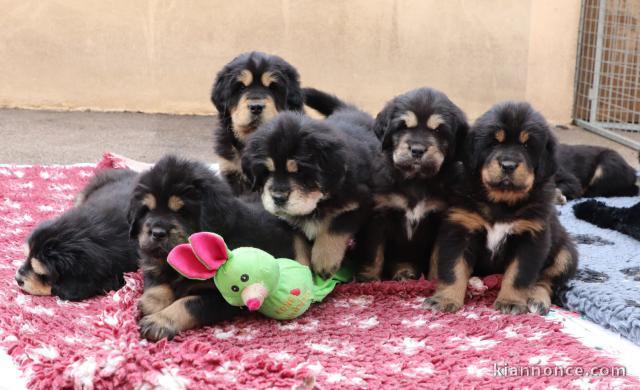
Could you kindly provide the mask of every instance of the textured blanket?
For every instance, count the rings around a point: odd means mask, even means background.
[[[584,314],[587,318],[628,338],[640,346],[640,241],[616,231],[601,228],[576,218],[572,209],[575,200],[560,208],[560,219],[562,223],[572,235],[578,246],[580,261],[577,277],[570,282],[568,290],[562,295],[562,303],[567,308]],[[628,207],[640,201],[640,197],[625,197],[623,198],[597,198],[610,206]]]
[[[400,388],[493,387],[568,388],[640,386],[636,378],[620,375],[613,360],[562,332],[560,322],[535,315],[510,316],[500,314],[491,308],[499,283],[496,277],[485,278],[486,291],[478,290],[461,312],[454,314],[433,313],[422,308],[423,299],[433,292],[434,285],[425,281],[403,283],[393,282],[340,285],[323,303],[313,306],[304,316],[292,321],[275,321],[256,314],[215,326],[187,332],[170,342],[149,343],[138,338],[135,303],[143,288],[140,273],[128,273],[126,286],[117,292],[78,303],[62,301],[54,297],[35,297],[22,294],[12,280],[15,270],[22,260],[22,243],[31,228],[40,220],[57,214],[69,207],[76,191],[92,174],[92,168],[85,166],[63,167],[0,166],[0,347],[8,352],[32,388],[262,388],[266,387],[301,388]],[[598,375],[588,375],[566,370],[576,367]],[[538,370],[523,377],[523,369]]]

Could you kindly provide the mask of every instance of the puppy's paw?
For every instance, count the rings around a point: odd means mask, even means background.
[[[449,298],[442,296],[433,295],[434,296],[426,298],[423,303],[423,307],[434,311],[447,312],[452,313],[458,311],[462,306],[464,302],[459,302]]]
[[[528,313],[529,309],[526,303],[522,302],[513,301],[498,299],[494,303],[494,308],[499,311],[503,314],[521,314]]]
[[[317,265],[312,263],[312,268],[314,272],[324,279],[329,279],[338,271],[340,267],[340,263],[321,264]]]
[[[417,271],[412,268],[404,268],[396,271],[393,276],[392,279],[396,281],[415,280],[419,278]]]
[[[529,298],[527,302],[528,311],[532,313],[543,315],[545,315],[549,313],[550,307],[549,303],[544,300],[541,300],[533,298]]]
[[[563,205],[567,203],[567,199],[566,197],[559,188],[556,188],[555,195],[555,200],[556,204],[561,205]]]
[[[178,332],[175,326],[170,319],[160,313],[156,313],[143,317],[138,324],[141,337],[151,341],[157,341],[166,338],[169,340],[173,339]]]
[[[140,314],[144,317],[158,312],[169,306],[175,299],[171,288],[167,285],[160,285],[148,288],[141,296],[137,303],[137,307]]]

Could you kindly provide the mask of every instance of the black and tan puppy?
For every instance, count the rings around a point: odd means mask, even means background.
[[[238,56],[220,70],[216,77],[211,95],[211,99],[217,110],[219,124],[214,133],[215,141],[215,151],[222,174],[237,194],[245,192],[248,187],[241,170],[240,155],[247,137],[261,125],[271,119],[278,113],[286,110],[303,111],[303,98],[297,70],[280,57],[259,52],[248,52]]]
[[[184,243],[191,234],[200,231],[210,231],[221,235],[230,248],[249,246],[262,249],[277,257],[294,258],[292,231],[287,224],[263,210],[261,205],[246,203],[233,196],[230,187],[206,166],[198,162],[168,156],[163,158],[151,169],[141,175],[129,207],[130,231],[131,237],[137,239],[144,278],[144,292],[138,304],[142,317],[139,322],[141,336],[151,340],[158,340],[165,337],[171,338],[181,331],[207,325],[231,318],[240,313],[239,309],[228,304],[216,289],[212,281],[187,280],[169,266],[166,260],[169,251],[179,244]]]
[[[58,217],[40,223],[28,237],[26,251],[27,258],[16,274],[16,282],[23,291],[35,295],[54,295],[66,300],[81,300],[113,290],[117,290],[124,285],[123,273],[135,271],[138,267],[136,248],[136,243],[129,239],[126,210],[136,178],[136,173],[128,170],[105,170],[97,173],[79,195],[75,206]]]
[[[583,197],[637,196],[638,192],[636,172],[624,159],[620,154],[613,150],[604,147],[588,145],[569,145],[559,144],[557,152],[559,167],[556,177],[556,185],[566,200],[570,200]]]
[[[479,118],[468,133],[465,163],[468,179],[462,182],[443,221],[432,260],[431,276],[437,276],[439,281],[436,293],[425,301],[425,306],[444,311],[455,311],[462,307],[469,276],[504,272],[502,285],[494,306],[503,313],[517,313],[532,312],[545,314],[549,309],[552,292],[557,286],[573,275],[577,264],[577,253],[565,230],[559,223],[553,202],[555,191],[553,179],[557,166],[555,157],[556,141],[543,117],[527,103],[508,102],[496,106]]]
[[[376,214],[369,229],[382,229],[374,236],[369,235],[368,242],[377,241],[373,256],[366,256],[375,260],[370,264],[365,264],[358,274],[360,280],[380,279],[384,267],[388,276],[397,280],[419,277],[426,270],[438,227],[441,216],[446,208],[448,195],[448,184],[456,175],[455,162],[468,128],[465,115],[444,93],[430,88],[420,88],[401,95],[391,100],[377,116],[374,129],[382,143],[388,179],[383,181],[375,198]]]
[[[378,158],[379,143],[371,129],[373,119],[369,115],[350,106],[342,106],[333,111],[324,113],[329,115],[326,120],[316,120],[297,113],[282,113],[263,126],[250,137],[242,159],[244,173],[252,180],[254,188],[259,189],[265,209],[297,228],[300,233],[295,241],[300,253],[307,252],[306,256],[298,257],[298,261],[309,264],[316,273],[323,277],[327,277],[338,271],[350,242],[368,215],[371,207],[374,163]]]

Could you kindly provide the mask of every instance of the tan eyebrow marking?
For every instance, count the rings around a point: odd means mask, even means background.
[[[251,72],[247,69],[243,69],[237,77],[238,81],[242,82],[245,86],[249,86],[253,81],[253,76]]]
[[[519,142],[523,144],[527,142],[529,138],[529,133],[525,131],[521,131],[519,135]]]
[[[170,197],[168,201],[168,207],[173,211],[179,211],[184,205],[184,201],[179,197],[174,195]]]
[[[269,71],[262,73],[261,80],[262,84],[266,87],[268,87],[273,83],[277,81],[277,79],[273,73]]]
[[[495,132],[495,137],[497,141],[501,143],[504,142],[504,141],[506,137],[505,131],[502,129],[499,130]]]
[[[145,205],[149,210],[153,210],[157,207],[156,199],[154,195],[150,193],[148,193],[143,197],[142,204]]]
[[[407,128],[413,128],[417,127],[418,123],[418,121],[417,117],[415,113],[411,111],[407,111],[398,117],[398,118],[404,121]]]
[[[289,160],[287,160],[286,168],[289,173],[293,173],[298,172],[298,165],[296,161],[291,159]]]
[[[434,130],[438,128],[441,124],[445,123],[444,119],[441,115],[437,114],[432,114],[427,121],[427,127]]]
[[[39,275],[45,275],[45,276],[49,274],[48,270],[40,260],[36,258],[32,258],[31,261],[31,267],[34,272]]]
[[[274,162],[272,158],[267,158],[266,162],[265,160],[265,165],[268,171],[273,172],[275,171],[275,166]]]

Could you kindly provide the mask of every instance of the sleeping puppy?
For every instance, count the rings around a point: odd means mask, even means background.
[[[373,165],[378,156],[379,143],[371,130],[372,118],[367,114],[351,106],[340,106],[323,121],[310,118],[298,113],[282,113],[254,133],[250,138],[242,158],[243,169],[255,188],[259,189],[264,208],[299,230],[296,240],[299,256],[297,260],[312,267],[313,271],[326,279],[339,269],[350,241],[358,231],[369,214],[372,199]]]
[[[377,116],[374,128],[376,134],[381,141],[389,179],[381,187],[375,198],[376,215],[370,229],[382,229],[375,240],[370,236],[368,241],[377,247],[373,249],[373,262],[365,265],[358,273],[358,280],[375,280],[381,278],[384,266],[388,275],[395,280],[416,279],[426,270],[437,231],[441,215],[445,211],[448,197],[448,184],[455,175],[455,162],[468,128],[465,114],[441,92],[430,88],[420,88],[401,95],[391,100]]]
[[[497,105],[478,119],[467,136],[465,164],[468,176],[454,196],[442,224],[432,258],[431,277],[437,276],[439,282],[435,294],[424,302],[427,307],[443,311],[457,311],[463,304],[469,275],[485,275],[493,273],[504,273],[502,285],[494,305],[503,313],[520,313],[531,312],[543,314],[548,312],[553,290],[574,274],[578,259],[576,249],[558,220],[553,202],[555,191],[553,178],[557,165],[555,156],[556,142],[544,118],[527,103],[509,102]]]
[[[559,167],[556,177],[556,185],[566,200],[570,200],[583,197],[638,196],[638,187],[636,183],[636,171],[624,159],[620,154],[613,150],[604,147],[587,145],[569,145],[559,144],[557,152]]]
[[[166,156],[147,172],[141,174],[129,206],[130,234],[138,242],[144,279],[144,292],[137,304],[142,317],[139,322],[141,336],[149,340],[170,339],[182,331],[211,324],[231,318],[240,313],[239,309],[228,304],[222,297],[211,280],[203,281],[185,279],[169,266],[166,260],[168,253],[177,245],[185,242],[191,234],[201,231],[210,231],[221,235],[230,248],[249,246],[262,249],[277,257],[294,258],[292,234],[288,225],[263,210],[259,204],[248,204],[234,197],[228,185],[206,166],[198,162],[180,159],[173,156]]]
[[[129,170],[106,170],[97,173],[79,195],[75,206],[58,217],[40,223],[28,237],[25,249],[27,259],[18,270],[15,278],[18,285],[24,292],[35,295],[54,295],[66,300],[81,300],[113,290],[117,290],[124,285],[123,273],[135,271],[138,267],[135,241],[129,240],[126,210],[137,174]]]
[[[303,98],[297,70],[280,57],[259,52],[248,52],[238,56],[220,70],[216,77],[211,95],[211,99],[217,110],[219,124],[214,133],[215,141],[215,152],[222,174],[233,189],[234,193],[239,194],[247,190],[247,183],[241,172],[240,155],[247,137],[261,125],[274,117],[277,113],[286,110],[303,111]]]

